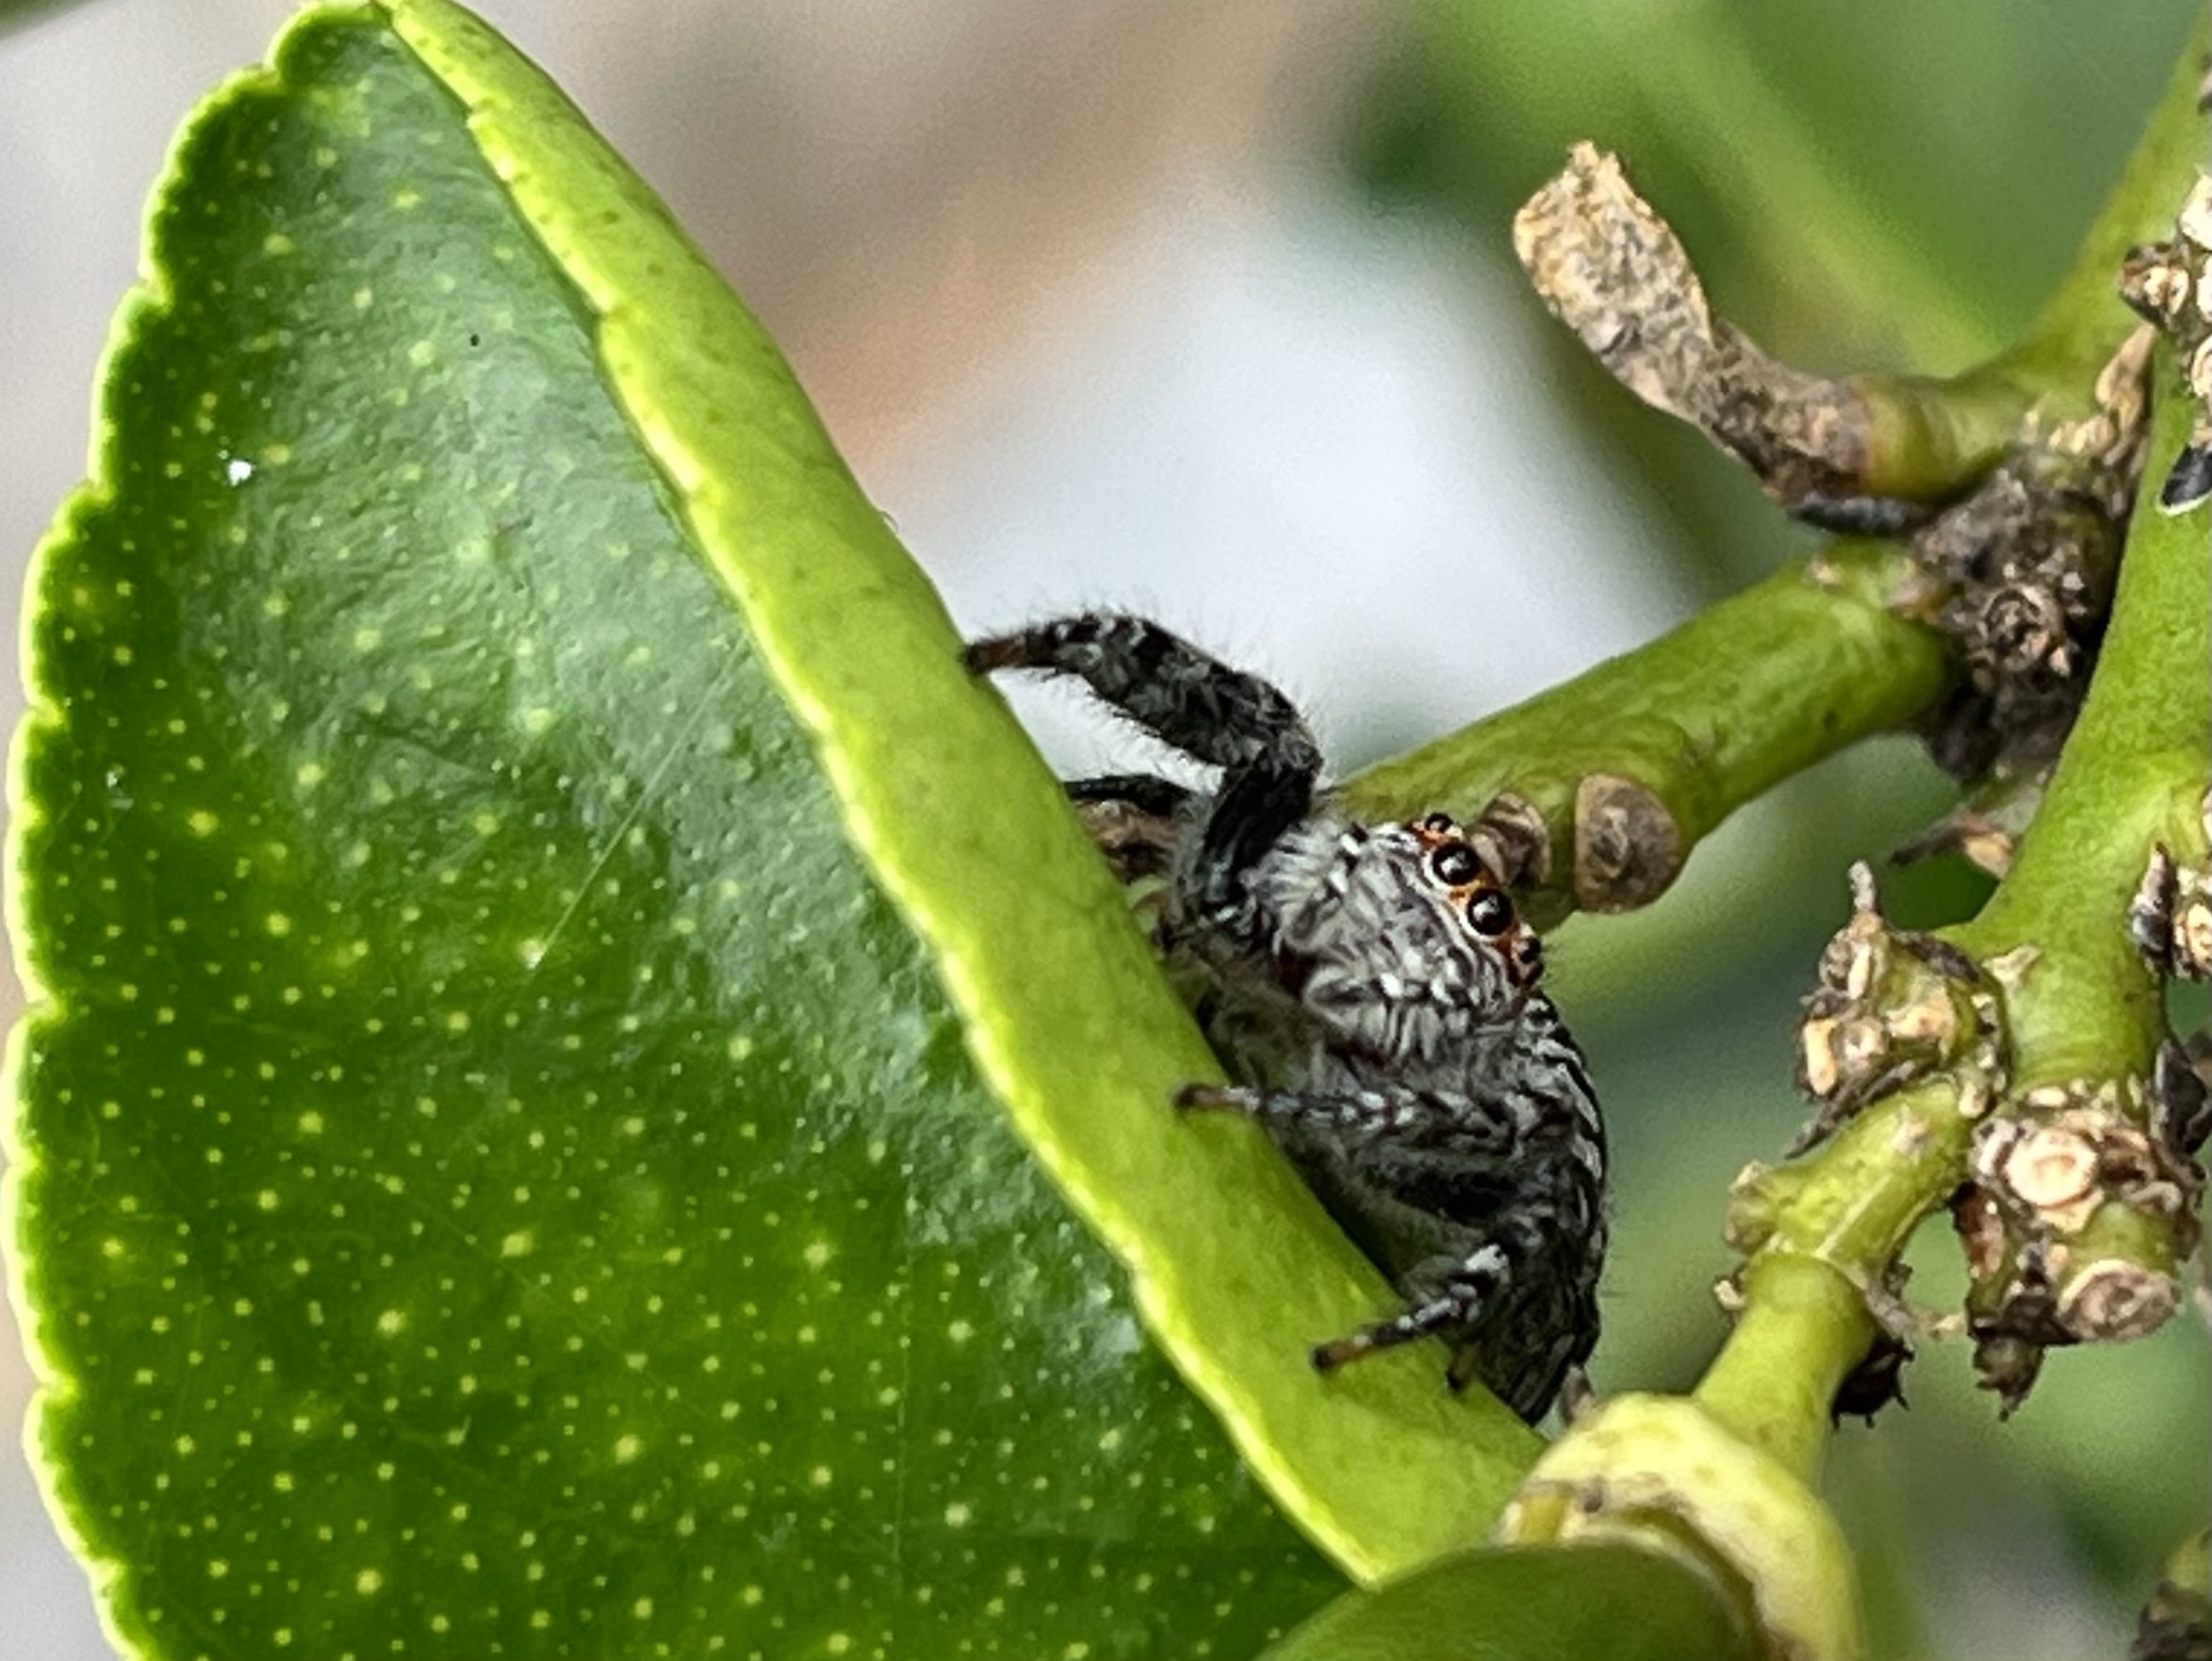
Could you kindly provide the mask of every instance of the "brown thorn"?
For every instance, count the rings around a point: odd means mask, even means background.
[[[1580,907],[1594,913],[1616,913],[1636,909],[1659,897],[1679,875],[1686,856],[1683,832],[1664,802],[1647,784],[1614,774],[1593,773],[1581,779],[1575,798],[1573,890]]]

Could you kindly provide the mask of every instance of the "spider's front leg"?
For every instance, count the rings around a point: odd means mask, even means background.
[[[1258,677],[1235,669],[1157,624],[1127,614],[1085,612],[969,643],[963,655],[970,671],[1031,670],[1073,676],[1085,682],[1096,697],[1167,744],[1203,763],[1234,770],[1256,762],[1284,772],[1301,770],[1317,777],[1321,764],[1318,748],[1298,710],[1278,689]]]
[[[1268,682],[1232,667],[1156,624],[1126,614],[1090,613],[1063,617],[969,644],[963,656],[972,672],[1024,669],[1075,676],[1105,702],[1171,747],[1225,772],[1191,861],[1191,900],[1199,913],[1241,934],[1254,925],[1245,876],[1290,830],[1312,813],[1321,765],[1319,747],[1292,702]],[[1126,778],[1096,781],[1095,791],[1077,786],[1077,801],[1117,799],[1146,807]]]
[[[1479,1377],[1507,1406],[1532,1424],[1567,1390],[1572,1404],[1587,1399],[1588,1385],[1580,1369],[1596,1344],[1599,1322],[1595,1293],[1602,1249],[1602,1224],[1577,1241],[1559,1233],[1560,1214],[1538,1198],[1511,1205],[1490,1217],[1449,1228],[1436,1254],[1416,1263],[1397,1280],[1409,1304],[1401,1313],[1314,1348],[1312,1364],[1324,1374],[1360,1358],[1429,1337],[1441,1338],[1452,1351],[1445,1380],[1455,1392]]]

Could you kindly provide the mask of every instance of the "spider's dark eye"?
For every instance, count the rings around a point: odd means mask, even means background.
[[[1488,938],[1501,935],[1514,926],[1516,910],[1506,894],[1497,889],[1484,889],[1469,898],[1466,910],[1468,923],[1479,933]]]
[[[1455,829],[1454,823],[1449,814],[1441,813],[1432,813],[1419,821],[1422,829],[1435,834],[1445,834]]]
[[[1448,887],[1456,887],[1470,883],[1483,873],[1481,861],[1468,845],[1461,842],[1450,842],[1438,847],[1431,855],[1430,867],[1434,877]]]

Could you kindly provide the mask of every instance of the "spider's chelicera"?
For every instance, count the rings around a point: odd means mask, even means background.
[[[1375,826],[1353,821],[1320,785],[1321,755],[1303,718],[1281,692],[1138,617],[1087,613],[974,643],[966,654],[973,670],[1028,669],[1078,677],[1102,700],[1175,749],[1221,771],[1210,795],[1152,776],[1094,777],[1067,786],[1122,880],[1158,879],[1155,941],[1235,1084],[1185,1086],[1176,1106],[1239,1112],[1260,1121],[1344,1229],[1410,1300],[1402,1312],[1314,1349],[1320,1371],[1431,1335],[1451,1346],[1450,1385],[1479,1377],[1526,1420],[1540,1418],[1597,1341],[1597,1291],[1605,1245],[1606,1142],[1581,1054],[1540,989],[1540,946],[1481,850],[1448,814]]]

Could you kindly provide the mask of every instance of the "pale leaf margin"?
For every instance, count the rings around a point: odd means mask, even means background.
[[[400,37],[463,104],[472,135],[526,222],[586,301],[608,381],[817,751],[853,840],[936,962],[981,1071],[1030,1147],[1085,1220],[1131,1270],[1137,1306],[1175,1367],[1220,1416],[1245,1459],[1291,1519],[1354,1578],[1367,1583],[1479,1539],[1536,1451],[1535,1438],[1494,1400],[1447,1396],[1434,1354],[1397,1357],[1324,1385],[1306,1361],[1309,1344],[1372,1317],[1392,1295],[1249,1127],[1178,1123],[1167,1102],[1175,1084],[1215,1071],[1209,1053],[1155,967],[1113,882],[1002,699],[967,681],[956,630],[929,582],[854,481],[773,343],[647,189],[611,153],[560,91],[478,20],[445,0],[392,0],[385,8]]]
[[[390,0],[382,5],[310,8],[290,27],[330,17],[382,19],[457,100],[488,167],[592,312],[606,380],[815,747],[852,838],[938,966],[981,1072],[1048,1173],[1130,1272],[1138,1307],[1171,1361],[1213,1410],[1282,1509],[1355,1580],[1368,1585],[1478,1541],[1541,1445],[1531,1431],[1480,1390],[1451,1398],[1426,1346],[1321,1382],[1306,1364],[1307,1346],[1376,1314],[1391,1294],[1256,1133],[1239,1124],[1179,1122],[1166,1104],[1174,1084],[1214,1071],[1202,1040],[1155,968],[1116,889],[1004,701],[965,677],[956,631],[933,589],[852,478],[774,345],[658,202],[551,83],[481,22],[445,0]],[[20,881],[11,868],[6,896],[17,969],[33,1007],[10,1036],[6,1070],[12,1085],[43,992],[24,946]],[[65,539],[77,514],[110,494],[114,459],[98,431],[85,484],[40,550]],[[109,350],[164,293],[164,276],[149,266],[116,319]],[[8,777],[15,838],[27,821],[19,760],[42,714],[35,686]],[[10,1216],[28,1157],[11,1137],[0,1216]],[[42,1399],[67,1389],[25,1321]],[[102,1560],[73,1539],[102,1594],[128,1567]],[[217,90],[211,102],[277,78],[256,67]],[[17,1267],[8,1285],[19,1312],[27,1308]],[[174,183],[174,151],[155,202]]]

